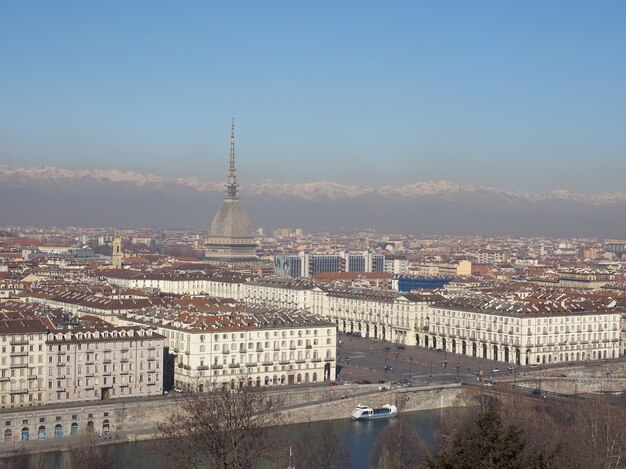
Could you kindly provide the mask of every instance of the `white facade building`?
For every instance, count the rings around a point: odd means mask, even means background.
[[[124,322],[130,324],[150,324],[166,337],[169,351],[173,359],[173,383],[176,387],[193,389],[201,392],[217,386],[239,387],[244,385],[269,386],[318,382],[335,379],[336,367],[336,330],[333,324],[302,311],[253,309],[242,313],[218,314],[211,315],[185,312],[179,314],[155,310],[128,314]]]
[[[590,311],[561,310],[556,312],[541,309],[531,304],[492,302],[483,303],[464,299],[459,299],[432,305],[429,316],[428,333],[419,338],[418,346],[446,350],[450,352],[523,365],[562,362],[594,360],[619,357],[620,351],[621,312],[608,310]]]

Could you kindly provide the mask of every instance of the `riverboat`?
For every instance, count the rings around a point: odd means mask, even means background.
[[[359,404],[353,411],[351,415],[351,420],[367,420],[383,418],[395,417],[398,413],[397,407],[389,404],[385,405],[381,408],[371,408],[371,407]]]

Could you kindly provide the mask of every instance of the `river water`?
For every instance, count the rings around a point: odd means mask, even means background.
[[[354,469],[369,468],[369,459],[374,443],[380,432],[387,425],[393,424],[395,419],[385,419],[361,422],[354,422],[347,418],[329,422],[341,439],[343,444],[350,449],[350,460]],[[156,441],[141,441],[139,442],[117,444],[109,447],[114,453],[123,468],[136,469],[169,468],[170,464],[154,451]],[[427,448],[432,449],[434,442],[434,435],[440,425],[442,418],[446,416],[454,417],[460,410],[452,408],[448,409],[409,412],[402,414],[405,419],[416,428],[422,441]],[[277,428],[276,439],[281,440],[296,441],[310,424],[312,432],[319,430],[324,426],[326,422],[312,422],[281,427]],[[44,456],[45,467],[51,469],[59,467],[64,458],[62,452],[51,452]]]

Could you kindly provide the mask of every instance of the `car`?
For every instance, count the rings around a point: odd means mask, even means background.
[[[492,373],[497,373],[501,370],[498,368],[494,368],[492,371]]]
[[[400,350],[405,350],[405,346],[403,345],[399,345],[397,348]]]
[[[439,352],[443,352],[443,348],[439,348],[435,349],[435,351]]]
[[[383,350],[386,352],[388,352],[392,349],[388,346],[385,346]]]
[[[385,365],[384,368],[386,370],[393,371],[393,367],[389,365]]]
[[[483,385],[489,387],[493,387],[494,385],[495,384],[491,381],[483,381]]]
[[[356,337],[361,337],[361,332],[357,331],[353,333],[353,336]]]
[[[362,379],[361,384],[371,384],[371,381],[367,380],[363,380]]]
[[[345,334],[348,335],[352,335],[352,332],[348,331],[346,331]]]
[[[333,386],[338,386],[338,383],[334,381],[330,381],[328,385],[332,387]]]
[[[174,392],[178,393],[182,393],[182,389],[178,388],[179,387],[175,387],[173,388]]]

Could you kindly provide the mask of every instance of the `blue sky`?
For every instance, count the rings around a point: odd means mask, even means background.
[[[0,3],[0,164],[27,166],[44,164],[68,168],[127,169],[176,177],[193,176],[213,181],[226,177],[230,118],[236,118],[239,177],[245,181],[273,180],[293,183],[326,180],[365,185],[400,184],[437,179],[516,190],[541,191],[562,188],[585,192],[624,191],[626,168],[626,1],[502,2],[498,1],[384,2],[43,2],[4,1]]]

